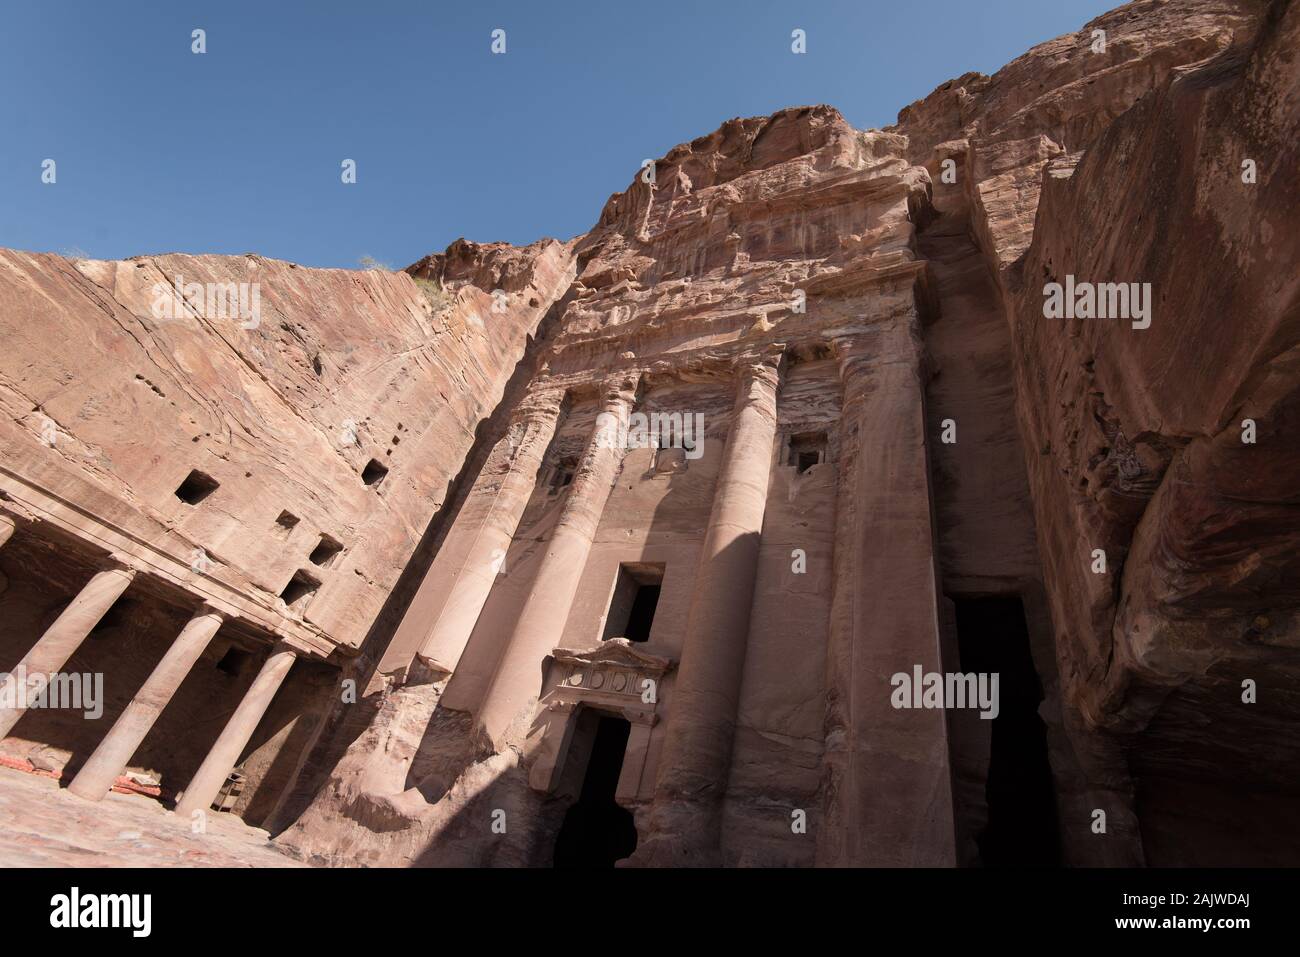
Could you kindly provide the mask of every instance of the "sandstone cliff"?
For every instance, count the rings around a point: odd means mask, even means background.
[[[567,244],[545,240],[524,249],[461,244],[479,270],[450,268],[437,284],[420,285],[404,272],[311,269],[258,257],[166,255],[109,262],[0,250],[0,314],[4,345],[0,374],[0,499],[30,532],[6,550],[0,581],[0,652],[12,667],[95,570],[97,558],[113,551],[134,563],[148,578],[96,632],[67,665],[81,672],[108,674],[108,716],[120,712],[186,619],[175,614],[203,599],[246,626],[229,628],[127,771],[173,794],[229,712],[211,706],[253,678],[222,655],[252,656],[259,646],[247,627],[274,634],[326,668],[300,667],[243,764],[256,821],[269,814],[276,800],[267,794],[292,780],[297,750],[308,747],[413,553],[447,500],[482,423],[489,418],[551,299],[571,281],[572,253]],[[101,724],[51,710],[22,721],[4,747],[9,756],[55,773],[86,754],[102,734]],[[491,311],[499,287],[509,309]]]
[[[864,707],[864,696],[929,628],[943,645],[934,663],[957,671],[963,601],[1001,594],[1021,602],[1050,772],[1062,861],[1074,864],[1295,863],[1300,845],[1269,828],[1296,807],[1300,487],[1300,252],[1295,227],[1300,210],[1300,5],[1282,0],[1138,0],[1031,50],[991,76],[968,72],[907,107],[888,130],[856,131],[829,105],[736,120],[669,152],[609,200],[588,234],[519,249],[460,241],[399,273],[311,270],[261,259],[169,256],[112,264],[0,252],[0,306],[7,321],[10,357],[0,368],[6,476],[60,490],[170,553],[206,548],[225,587],[303,627],[322,655],[344,648],[362,701],[337,703],[274,823],[284,845],[322,864],[546,864],[566,807],[564,791],[537,787],[541,688],[517,696],[504,734],[485,735],[478,717],[562,510],[557,492],[592,431],[602,370],[637,367],[643,408],[704,412],[703,458],[666,466],[644,449],[629,454],[588,543],[598,581],[579,588],[556,645],[579,650],[604,628],[613,577],[630,547],[671,569],[663,593],[688,593],[736,400],[715,375],[738,355],[779,348],[787,360],[776,423],[782,459],[772,469],[743,650],[696,699],[667,684],[667,715],[707,714],[702,698],[726,699],[729,716],[694,751],[647,727],[640,776],[619,799],[637,811],[638,864],[674,861],[688,826],[668,797],[703,795],[714,821],[716,861],[736,865],[989,863],[978,837],[989,828],[990,728],[971,713],[928,719]],[[451,668],[418,656],[428,629],[418,591],[458,516],[482,514],[475,483],[493,502],[518,450],[509,426],[516,405],[538,388],[574,396],[534,478],[539,480],[466,648]],[[150,289],[176,274],[197,282],[262,281],[261,324],[154,318]],[[1145,317],[1049,319],[1045,291],[1065,281],[1150,284]],[[345,547],[306,606],[288,609],[275,598],[323,532]],[[655,653],[682,660],[689,602],[663,602]],[[195,511],[172,494],[191,468],[220,482],[206,509]],[[677,765],[711,748],[724,755],[723,773],[699,781]],[[791,466],[792,440],[830,435],[816,468]],[[880,548],[832,549],[843,529],[880,530]],[[861,840],[852,824],[866,807],[891,833]],[[790,808],[808,812],[815,839],[791,840]],[[841,377],[872,359],[872,374],[851,391]],[[501,837],[483,824],[498,809],[516,824]],[[792,548],[807,553],[809,574],[788,575]],[[298,518],[297,532],[274,528],[282,508]],[[864,617],[879,629],[871,648],[860,648]],[[1110,816],[1104,836],[1091,829],[1097,808]]]
[[[480,271],[449,269],[440,290],[428,296],[403,272],[310,269],[258,257],[160,256],[117,262],[65,259],[52,255],[0,251],[0,307],[6,317],[6,361],[0,373],[4,455],[76,501],[113,510],[135,533],[187,557],[199,547],[210,561],[205,574],[233,581],[276,610],[276,598],[324,533],[343,547],[322,578],[304,621],[331,644],[358,647],[469,451],[477,425],[489,415],[550,300],[565,283],[571,257],[568,246],[548,240],[523,250],[462,244]],[[193,284],[198,291],[256,283],[258,315],[252,318],[181,304],[171,290]],[[211,477],[219,487],[195,509],[172,494],[192,469]],[[492,289],[505,287],[509,310],[492,312]],[[372,460],[387,474],[370,486],[361,477]]]

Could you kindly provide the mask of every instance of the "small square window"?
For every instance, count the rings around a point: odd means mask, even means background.
[[[364,469],[361,476],[365,485],[370,486],[376,486],[383,480],[388,473],[388,468],[376,460],[371,458]]]
[[[316,579],[306,571],[298,570],[282,590],[280,597],[289,608],[300,611],[304,608],[314,593],[320,587],[320,581]]]
[[[89,634],[89,638],[98,638],[109,632],[122,627],[128,623],[137,604],[135,600],[128,598],[119,598],[100,619],[91,630]]]
[[[795,434],[790,437],[786,464],[795,467],[798,473],[802,474],[827,460],[827,435],[823,432]]]
[[[299,522],[299,518],[288,511],[282,511],[275,521],[282,531],[288,531],[294,528]]]
[[[176,498],[191,505],[197,505],[219,488],[219,483],[210,476],[193,469],[175,492]]]
[[[319,542],[308,558],[311,563],[318,566],[328,567],[343,549],[343,545],[328,535],[322,535]]]

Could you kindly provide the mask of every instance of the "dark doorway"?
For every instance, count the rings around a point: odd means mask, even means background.
[[[579,798],[568,810],[557,838],[553,861],[555,867],[611,868],[616,861],[629,857],[636,848],[637,836],[631,812],[615,803],[615,795],[631,724],[625,719],[601,716],[597,726]]]
[[[962,672],[999,674],[999,712],[991,722],[991,749],[986,791],[988,813],[987,825],[976,840],[984,867],[1056,867],[1061,863],[1053,782],[1047,753],[1046,726],[1037,713],[1044,694],[1033,663],[1022,602],[1017,595],[970,599],[954,598]]]

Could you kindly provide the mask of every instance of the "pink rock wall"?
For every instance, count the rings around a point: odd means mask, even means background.
[[[230,590],[266,609],[323,533],[344,544],[308,604],[281,612],[320,645],[359,651],[360,702],[333,705],[305,759],[285,770],[300,709],[284,708],[259,732],[250,762],[266,780],[300,781],[290,802],[248,798],[302,856],[326,864],[546,865],[583,779],[599,713],[633,721],[616,798],[636,815],[637,863],[978,865],[990,820],[991,729],[971,713],[902,712],[889,706],[889,675],[918,666],[958,672],[971,637],[959,633],[958,608],[993,595],[1022,603],[1061,861],[1070,864],[1294,862],[1300,849],[1269,829],[1296,807],[1297,482],[1297,165],[1296,4],[1217,0],[1132,3],[1028,52],[990,77],[968,72],[903,110],[891,129],[858,132],[826,105],[737,120],[669,152],[609,202],[587,235],[518,249],[460,241],[400,273],[309,270],[255,258],[167,257],[114,264],[0,253],[1,306],[15,346],[0,375],[6,479],[54,491],[175,552],[204,547]],[[702,413],[706,429],[698,458],[621,453],[596,514],[565,523],[571,496],[610,460],[586,455],[616,372],[636,411]],[[175,272],[197,281],[262,281],[262,323],[152,319],[148,290]],[[1042,286],[1065,278],[1152,283],[1153,323],[1045,318]],[[726,475],[742,361],[781,353],[775,404],[746,420],[774,430],[769,467]],[[426,646],[483,528],[508,543],[480,605],[458,606],[452,655]],[[662,590],[648,641],[607,642],[623,568],[661,567]],[[761,523],[711,566],[700,565],[722,489],[763,489]],[[651,709],[581,684],[601,662],[663,670]],[[506,486],[523,419],[558,399],[521,483]],[[754,542],[753,598],[732,606],[700,582],[743,582],[748,543]],[[568,605],[534,586],[555,552],[574,561],[550,582],[577,581]],[[196,507],[171,494],[192,467],[222,483]],[[793,437],[825,435],[825,459],[802,472],[788,457]],[[515,668],[521,619],[536,658]],[[377,486],[359,478],[371,458],[390,469]],[[281,508],[299,517],[294,530],[276,530]],[[1090,827],[1099,808],[1111,823],[1099,840]],[[1241,702],[1242,681],[1255,682],[1258,703]],[[537,601],[558,610],[538,627]]]
[[[480,259],[479,280],[504,284],[508,311],[491,313],[491,290],[473,285],[472,270],[455,261],[446,271],[447,301],[436,310],[405,273],[309,269],[259,258],[161,256],[121,262],[73,261],[50,255],[0,251],[0,302],[7,356],[0,377],[4,459],[15,473],[103,514],[116,514],[142,537],[186,558],[200,547],[213,564],[210,573],[274,612],[278,594],[300,568],[321,580],[301,616],[328,646],[358,647],[429,520],[441,505],[473,439],[474,429],[491,411],[533,331],[569,269],[569,247],[548,240],[525,250],[460,245]],[[156,284],[171,286],[178,276],[186,283],[258,283],[261,319],[155,318]],[[172,494],[193,468],[213,477],[221,486],[196,506]],[[324,534],[344,546],[324,569],[307,560]],[[372,458],[389,470],[379,485],[367,486],[360,476]],[[289,529],[276,522],[285,510],[299,520]]]

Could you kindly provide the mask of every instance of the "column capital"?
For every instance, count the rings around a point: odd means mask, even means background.
[[[648,708],[625,708],[620,710],[620,714],[634,727],[639,725],[648,728],[653,727],[660,722],[660,717],[653,705]]]
[[[601,391],[602,402],[607,407],[614,405],[624,405],[629,407],[635,403],[641,382],[641,373],[635,370],[618,372],[606,377],[602,384]]]
[[[830,341],[834,356],[840,361],[841,365],[848,360],[862,358],[868,358],[872,353],[866,336],[860,335],[841,335],[833,337]]]
[[[779,367],[783,364],[786,354],[786,346],[782,343],[772,343],[759,347],[747,349],[736,356],[733,362],[733,366],[738,369],[761,366]]]
[[[562,409],[567,392],[562,388],[548,388],[528,393],[517,405],[512,416],[512,422],[519,422],[556,417]]]
[[[785,349],[783,345],[771,345],[761,349],[749,350],[737,356],[732,365],[733,370],[743,381],[760,380],[775,387],[778,382],[785,363]]]
[[[224,622],[228,617],[227,612],[212,603],[208,601],[203,601],[193,610],[191,618],[214,616]]]
[[[133,577],[140,571],[141,561],[134,556],[121,552],[113,552],[101,561],[100,571],[122,571]]]
[[[737,402],[744,405],[756,403],[765,408],[771,417],[775,417],[776,399],[784,366],[784,351],[779,349],[767,349],[760,352],[748,352],[736,358],[733,364],[737,394]]]
[[[843,379],[850,373],[861,374],[890,364],[904,364],[918,371],[924,367],[924,346],[915,322],[907,317],[901,317],[889,322],[883,322],[854,333],[845,333],[830,337]]]

